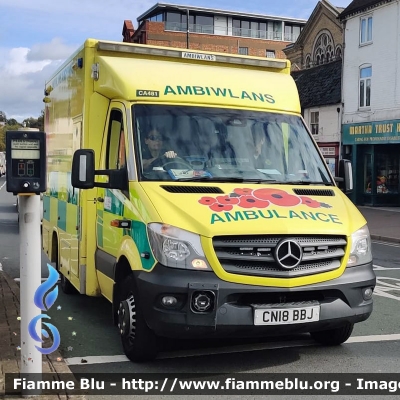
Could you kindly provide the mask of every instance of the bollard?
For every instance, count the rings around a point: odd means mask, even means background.
[[[28,331],[28,323],[35,317],[41,314],[41,310],[34,304],[34,296],[35,292],[41,283],[41,270],[40,215],[40,196],[32,194],[33,195],[19,195],[19,220],[20,242],[20,291],[21,325],[21,376],[29,380],[37,381],[41,379],[42,369],[42,354],[37,348],[41,348],[41,343],[33,340]],[[37,395],[41,392],[24,389],[22,389],[22,396],[28,396]],[[36,334],[41,338],[41,319],[36,327]]]

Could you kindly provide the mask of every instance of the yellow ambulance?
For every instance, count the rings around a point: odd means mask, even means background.
[[[43,248],[60,272],[62,290],[66,293],[78,292],[90,296],[104,296],[112,303],[113,319],[119,330],[124,351],[130,360],[140,362],[156,357],[162,337],[193,338],[264,336],[309,332],[316,341],[330,345],[342,344],[351,336],[354,323],[366,320],[372,312],[375,277],[372,266],[371,241],[365,219],[345,195],[353,186],[350,161],[341,160],[339,177],[332,176],[302,117],[296,85],[291,77],[289,60],[272,59],[88,39],[63,65],[45,85],[45,126],[48,154],[48,191],[44,197]]]

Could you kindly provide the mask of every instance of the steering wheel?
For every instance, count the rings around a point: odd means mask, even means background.
[[[166,170],[168,165],[173,164],[179,165],[184,167],[184,169],[193,169],[192,165],[190,163],[180,157],[170,158],[167,157],[163,155],[159,157],[158,157],[154,160],[148,165],[148,170],[153,170],[154,167],[159,166]]]

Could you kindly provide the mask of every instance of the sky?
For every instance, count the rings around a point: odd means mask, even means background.
[[[132,20],[135,29],[137,25],[137,17],[156,4],[157,0],[130,1],[126,0],[70,0],[66,1],[48,0],[0,0],[0,110],[6,114],[7,119],[13,118],[20,122],[29,117],[38,118],[44,108],[43,99],[43,91],[45,83],[54,71],[88,38],[122,41],[123,20]],[[187,5],[294,18],[308,19],[319,0],[249,0],[245,1],[235,0],[159,0],[164,3]],[[340,7],[346,7],[352,0],[332,0],[331,4]]]

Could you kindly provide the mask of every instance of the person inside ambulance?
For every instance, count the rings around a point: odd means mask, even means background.
[[[156,160],[164,157],[170,159],[177,157],[177,153],[172,150],[165,150],[164,145],[164,140],[162,135],[156,128],[152,128],[146,136],[145,141],[145,145],[142,152],[142,158],[143,170],[147,171],[153,169],[156,163]],[[159,164],[162,165],[161,161]]]
[[[266,161],[266,159],[263,147],[265,140],[265,136],[262,132],[258,131],[257,131],[253,133],[254,146],[252,151],[253,155],[253,158],[254,168],[261,168],[259,169],[266,168],[267,159]]]

